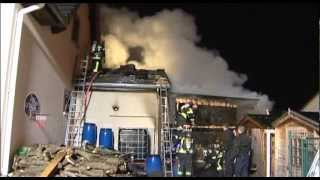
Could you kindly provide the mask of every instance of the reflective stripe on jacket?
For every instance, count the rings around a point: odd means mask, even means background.
[[[192,147],[192,143],[193,143],[191,138],[183,137],[182,137],[180,142],[180,146],[178,148],[177,153],[185,154],[188,153],[193,153]]]

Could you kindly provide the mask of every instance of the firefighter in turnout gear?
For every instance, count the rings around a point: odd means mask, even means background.
[[[105,60],[104,57],[105,59],[105,50],[102,44],[97,43],[97,41],[94,41],[92,47],[91,51],[93,63],[93,72],[97,72],[101,70],[102,68],[102,66]]]
[[[182,104],[181,106],[176,109],[178,109],[178,113],[176,121],[178,128],[182,130],[184,128],[190,128],[190,126],[194,124],[194,119],[195,117],[193,109],[191,105],[187,103],[186,104]],[[178,104],[177,106],[179,106]]]
[[[191,136],[192,130],[192,126],[194,123],[195,115],[194,113],[197,107],[194,104],[193,106],[189,103],[178,103],[177,106],[177,116],[176,121],[177,129],[177,133],[175,136],[176,140],[177,138],[178,144],[176,149],[177,167],[177,172],[178,176],[192,176],[192,167],[193,145],[193,140]]]
[[[211,148],[208,150],[208,154],[205,159],[206,165],[205,164],[205,169],[206,171],[205,176],[210,177],[222,177],[223,175],[223,153],[222,146],[218,143],[220,142],[216,142],[213,146],[213,148]]]
[[[186,130],[186,136],[185,134],[182,138],[181,136],[180,142],[177,148],[177,158],[178,162],[177,167],[178,168],[177,171],[178,176],[192,176],[192,164],[193,146],[193,140],[191,136],[191,131]]]
[[[222,177],[224,173],[223,170],[223,150],[221,145],[219,143],[221,142],[217,142],[214,146],[215,156],[216,160],[215,164],[216,162],[216,167],[217,175],[220,177]]]

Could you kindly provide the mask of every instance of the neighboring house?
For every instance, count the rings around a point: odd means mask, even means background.
[[[288,112],[283,114],[272,123],[273,127],[275,127],[275,164],[274,168],[275,176],[306,176],[317,150],[319,147],[319,112],[298,112],[288,109]]]
[[[303,107],[301,111],[312,112],[319,112],[319,93],[317,93],[312,99],[307,102],[307,104]]]
[[[252,148],[253,152],[251,169],[256,171],[253,174],[253,176],[265,176],[267,175],[266,171],[267,161],[267,136],[266,131],[274,128],[272,126],[273,119],[274,121],[277,116],[278,118],[278,114],[274,113],[276,114],[267,115],[259,114],[249,114],[239,121],[238,125],[242,125],[246,127],[248,133],[252,138]],[[274,136],[271,135],[271,159],[272,164],[274,161]],[[273,172],[271,170],[270,175],[272,176]]]

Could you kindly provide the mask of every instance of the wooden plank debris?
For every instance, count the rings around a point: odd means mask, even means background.
[[[117,151],[92,147],[78,148],[67,148],[63,146],[38,144],[22,148],[24,151],[17,153],[14,158],[14,162],[12,167],[13,171],[8,175],[15,177],[31,177],[37,176],[46,177],[50,176],[59,177],[87,177],[94,176],[98,177],[121,176],[132,176],[132,172],[127,169],[130,157]]]
[[[65,156],[67,155],[67,151],[65,150],[61,150],[63,151],[58,152],[56,156],[55,157],[44,170],[41,174],[40,176],[43,177],[48,177],[55,169],[58,165],[60,161],[62,161]]]

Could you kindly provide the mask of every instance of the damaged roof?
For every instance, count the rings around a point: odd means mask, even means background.
[[[180,93],[175,92],[171,93],[171,95],[172,98],[181,98],[194,99],[198,99],[217,100],[221,100],[236,105],[236,106],[239,110],[239,108],[250,110],[251,110],[255,107],[259,99],[255,98],[234,97],[228,96],[218,96],[208,95],[196,94]]]
[[[110,88],[115,89],[115,88],[128,89],[155,89],[161,86],[166,88],[170,88],[170,83],[169,79],[167,75],[163,69],[151,70],[140,69],[136,69],[133,64],[127,64],[129,65],[124,65],[117,69],[107,70],[98,76],[93,85],[93,89],[98,89],[105,90]]]

